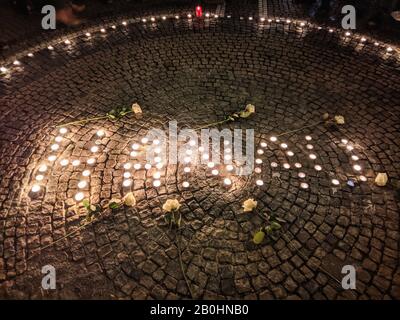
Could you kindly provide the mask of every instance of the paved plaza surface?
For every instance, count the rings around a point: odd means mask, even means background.
[[[400,299],[399,239],[400,171],[400,51],[396,44],[378,41],[366,34],[346,33],[342,30],[323,26],[301,17],[301,7],[290,1],[267,1],[270,9],[280,13],[280,19],[261,16],[257,1],[247,1],[245,14],[231,2],[211,4],[203,10],[211,15],[200,19],[186,17],[193,6],[148,11],[148,15],[128,17],[123,11],[106,20],[96,18],[81,27],[57,32],[51,36],[41,34],[28,44],[11,43],[1,63],[7,70],[0,74],[0,297],[14,299],[306,299]],[[73,209],[83,170],[91,170],[85,193],[92,203],[102,204],[127,192],[122,185],[132,143],[141,141],[151,127],[168,129],[168,121],[177,121],[179,128],[196,128],[206,123],[216,122],[252,103],[257,110],[251,117],[217,127],[254,129],[259,171],[247,176],[232,176],[232,186],[223,185],[224,176],[213,176],[207,166],[193,166],[189,175],[179,166],[166,164],[161,170],[161,186],[152,185],[154,168],[131,170],[136,205],[109,212],[86,227],[81,229],[86,214]],[[128,115],[117,121],[101,120],[69,126],[61,139],[57,125],[85,118],[102,116],[112,109],[131,106],[136,101],[144,111],[141,116]],[[253,244],[253,236],[264,224],[262,217],[264,213],[277,215],[285,221],[277,240],[266,239],[260,244]],[[162,207],[166,199],[180,200],[183,226],[179,234],[164,223]],[[57,276],[57,290],[43,290],[41,268],[46,265],[54,265]],[[346,265],[354,265],[357,271],[356,290],[343,290],[341,269]],[[318,125],[295,132],[298,128],[320,122],[324,113],[344,116],[343,125]],[[250,197],[258,201],[257,212],[243,213],[242,202]],[[374,183],[377,173],[387,173],[390,181],[383,188]],[[89,148],[96,144],[99,148],[92,166],[85,161],[94,156]],[[30,190],[38,175],[43,175],[38,193]],[[47,160],[52,153],[58,157],[54,163]],[[96,136],[97,130],[104,130],[104,136]],[[51,150],[57,140],[59,150]],[[72,165],[72,160],[80,160],[80,165]],[[71,162],[63,167],[63,158]],[[74,231],[71,237],[61,238]]]

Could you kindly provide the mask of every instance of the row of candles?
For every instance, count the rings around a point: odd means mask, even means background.
[[[290,19],[284,19],[278,18],[274,19],[261,17],[259,19],[260,22],[277,23],[285,23],[290,24],[294,23],[298,25],[302,28],[310,26],[314,26],[305,22],[293,21]],[[149,22],[154,23],[159,20],[164,21],[168,19],[168,18],[172,18],[177,20],[181,18],[181,15],[176,15],[168,16],[165,15],[161,16],[153,16],[149,18],[142,18],[139,20],[145,23]],[[0,74],[5,74],[9,72],[10,67],[0,66]],[[221,18],[221,16],[214,14],[206,13],[205,16],[206,18],[210,18],[214,17],[216,19]],[[390,46],[385,46],[386,53],[391,53],[396,50]],[[99,33],[103,34],[107,33],[107,29],[104,26],[99,29]],[[14,60],[12,64],[17,67],[23,64],[18,60]],[[358,39],[362,43],[364,44],[369,40],[364,36]],[[349,31],[344,32],[344,36],[348,38],[354,35]],[[68,46],[72,44],[71,39],[67,39],[62,42]],[[84,32],[83,35],[87,38],[91,38],[93,35],[89,32]],[[378,41],[372,41],[373,45],[377,47],[381,45]],[[125,20],[121,22],[122,26],[126,27],[129,23]],[[52,44],[47,47],[48,50],[53,51],[55,48]],[[191,13],[187,14],[187,19],[194,19],[193,15]],[[333,33],[335,30],[332,28],[327,28],[328,33]],[[117,25],[114,24],[109,27],[113,30],[117,29]],[[26,55],[31,58],[35,55],[31,52]],[[250,15],[247,20],[253,21],[255,19]],[[232,18],[231,14],[226,16],[228,19]],[[321,30],[324,28],[320,26],[316,29]],[[241,20],[244,20],[244,17],[240,17]]]
[[[138,143],[132,144],[130,154],[132,158],[136,159],[135,163],[128,162],[123,165],[125,171],[123,175],[124,179],[122,183],[124,188],[130,188],[133,184],[133,175],[130,170],[139,170],[144,169],[149,171],[154,167],[157,171],[153,173],[153,186],[157,188],[161,186],[161,178],[162,174],[160,170],[165,166],[165,160],[158,154],[161,153],[161,148],[154,148],[156,155],[153,159],[152,163],[147,162],[143,166],[139,161],[140,150],[149,143],[149,139],[145,137],[141,139],[142,146]],[[54,152],[59,151],[60,145],[64,139],[64,135],[69,131],[65,128],[59,128],[59,135],[55,137],[54,142],[50,147],[52,153],[47,159],[48,161],[39,165],[31,191],[35,193],[39,192],[45,179],[45,174],[49,168],[58,158]],[[231,175],[236,167],[231,163],[227,164],[218,168],[214,162],[208,161],[206,166],[214,176],[226,175],[222,183],[229,188],[232,184]],[[261,157],[268,146],[268,142],[262,141],[256,152],[258,158],[255,159],[255,167],[254,172],[258,175],[262,173],[261,166],[263,162]],[[191,166],[193,150],[187,148],[184,160],[183,174],[188,175],[192,171]],[[288,149],[288,144],[284,142],[279,142],[277,137],[271,136],[269,140],[273,143],[277,143],[289,158],[295,156],[294,152]],[[82,178],[77,185],[80,190],[86,189],[89,185],[90,170],[86,169],[82,173]],[[308,135],[305,137],[306,143],[305,148],[311,152],[308,156],[310,160],[315,160],[319,157],[311,151],[315,148],[311,143],[312,137]],[[89,148],[93,155],[86,160],[87,165],[93,166],[96,162],[95,154],[100,150],[99,145],[95,144]],[[232,151],[229,141],[224,141],[224,161],[230,162],[232,159]],[[70,164],[74,167],[78,167],[81,163],[80,159],[71,160],[64,158],[59,161],[60,167],[65,167]],[[354,171],[358,174],[362,171],[362,166],[356,162],[360,159],[357,155],[351,154],[351,160],[355,162],[353,166]],[[354,146],[346,139],[342,139],[341,143],[345,146],[348,151],[353,152]],[[201,145],[198,149],[203,160],[209,160],[209,155]],[[75,195],[75,201],[81,201],[85,196],[82,190]],[[105,136],[105,130],[97,130],[96,135],[99,139]],[[282,164],[282,167],[287,170],[291,169],[292,165],[288,161]],[[263,186],[264,182],[261,178],[257,178],[255,182],[257,186]],[[340,182],[336,177],[330,181],[335,186],[339,186]],[[280,164],[271,161],[270,165],[272,169],[278,168]],[[307,182],[301,182],[300,187],[304,189],[310,188]],[[303,166],[300,162],[296,162],[293,167],[300,170]],[[303,172],[298,172],[299,179],[305,179],[307,175]],[[317,172],[322,170],[322,166],[315,163],[314,168]],[[365,176],[359,174],[359,181],[368,181]],[[182,184],[183,188],[188,188],[190,184],[185,180]],[[156,146],[160,144],[159,140],[155,139],[151,143]],[[190,141],[191,147],[196,147],[196,141]]]

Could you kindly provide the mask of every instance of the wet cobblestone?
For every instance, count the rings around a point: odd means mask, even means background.
[[[163,22],[131,23],[124,27],[118,19],[115,30],[108,24],[106,34],[92,29],[90,39],[84,36],[86,30],[69,45],[52,43],[55,50],[41,49],[32,56],[20,58],[21,65],[11,67],[11,72],[0,77],[0,173],[0,297],[21,298],[94,298],[179,299],[190,297],[177,257],[178,253],[173,235],[161,226],[162,205],[166,199],[176,197],[182,201],[183,218],[186,226],[182,241],[182,260],[195,297],[204,299],[227,298],[256,299],[400,299],[400,278],[398,258],[399,228],[399,200],[396,185],[399,181],[399,123],[400,77],[398,70],[399,56],[387,52],[384,43],[374,47],[371,39],[361,45],[357,36],[345,37],[342,33],[301,26],[297,23],[246,21],[233,17],[202,21],[170,18]],[[190,179],[191,186],[186,192],[181,188],[182,176],[168,166],[168,182],[155,190],[148,182],[144,170],[135,173],[136,208],[123,210],[97,222],[68,239],[61,241],[30,259],[41,248],[77,228],[83,216],[69,210],[79,176],[73,167],[52,169],[44,191],[35,198],[28,197],[30,183],[40,163],[48,157],[50,144],[57,134],[55,124],[90,116],[100,116],[115,106],[130,105],[137,101],[144,110],[143,118],[127,118],[115,123],[101,121],[71,127],[62,146],[62,157],[77,157],[83,161],[89,158],[88,147],[100,127],[108,133],[100,142],[105,151],[99,158],[90,180],[91,202],[102,202],[120,194],[124,161],[129,158],[128,147],[151,127],[165,126],[166,120],[178,120],[181,127],[216,121],[250,103],[257,107],[256,116],[228,127],[255,128],[257,141],[268,141],[261,173],[266,185],[257,188],[254,175],[239,178],[229,192],[202,170],[195,171]],[[255,214],[242,214],[241,203],[251,195],[259,201],[260,207],[287,220],[283,236],[278,241],[255,246],[250,240],[262,221]],[[345,115],[346,125],[337,130],[321,126],[281,138],[296,155],[289,160],[279,144],[270,143],[269,137],[319,120],[324,112]],[[319,265],[340,279],[341,266],[354,263],[358,269],[357,290],[347,293],[335,281],[320,270]],[[345,137],[354,145],[368,181],[349,188],[344,182],[355,177],[350,154],[340,142]],[[53,264],[57,271],[59,289],[49,294],[40,289],[41,265]],[[302,163],[309,189],[301,190],[298,170],[281,168],[285,161]],[[304,136],[312,135],[312,144],[324,171],[316,172],[309,157]],[[372,183],[377,172],[387,172],[392,183],[380,189]],[[334,189],[330,181],[337,176],[343,183]],[[280,165],[277,169],[270,168],[273,161]]]

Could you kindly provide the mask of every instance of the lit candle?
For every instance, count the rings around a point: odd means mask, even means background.
[[[82,189],[86,187],[87,185],[87,181],[83,180],[78,183],[78,188]]]
[[[189,187],[189,182],[185,181],[182,183],[183,188],[184,187],[185,188]]]
[[[144,144],[148,143],[148,139],[149,138],[145,137],[141,139],[141,142]]]
[[[158,156],[154,158],[154,161],[157,163],[161,162],[162,158],[161,160],[161,157],[158,157]]]
[[[314,168],[316,171],[321,171],[322,169],[323,168],[319,165],[315,165]]]
[[[161,142],[157,139],[153,140],[153,142],[154,145],[159,145],[160,143]]]
[[[155,187],[159,187],[161,184],[160,180],[154,180],[153,183],[154,188]]]
[[[294,156],[294,153],[291,151],[287,151],[287,155],[290,157]]]
[[[40,185],[36,184],[34,184],[31,189],[31,191],[35,193],[39,192],[41,188]]]
[[[311,141],[312,139],[312,137],[308,135],[304,138],[308,141]]]
[[[281,148],[285,149],[289,146],[285,143],[282,143],[280,144]]]
[[[144,167],[145,167],[146,171],[147,170],[151,169],[152,166],[150,165],[152,164],[146,163]]]
[[[75,200],[78,201],[80,201],[84,199],[84,193],[82,192],[78,192],[75,196]]]
[[[66,134],[68,131],[68,129],[63,127],[64,128],[60,128],[59,133],[62,134]]]
[[[261,164],[263,162],[262,159],[257,158],[256,161],[255,159],[256,164]]]
[[[310,159],[314,160],[318,157],[314,154],[310,154],[309,157]]]
[[[73,166],[79,166],[80,164],[80,160],[73,160],[72,163]]]
[[[359,178],[361,181],[366,182],[367,180],[367,178],[366,177],[361,175]]]
[[[257,186],[261,186],[265,184],[264,183],[262,180],[257,180],[256,183]]]
[[[184,171],[185,173],[189,173],[191,170],[191,168],[189,167],[184,167]]]
[[[309,144],[307,144],[306,147],[307,149],[312,150],[314,148],[313,145]]]
[[[59,149],[59,145],[58,144],[55,144],[51,145],[51,150],[53,151],[57,151]]]
[[[352,157],[352,160],[357,161],[359,160],[359,157],[355,155],[352,155],[351,159]]]
[[[265,142],[261,142],[260,145],[262,148],[266,148],[267,147],[267,143]]]
[[[232,182],[230,178],[226,178],[224,180],[224,184],[227,186],[229,186],[233,183]]]
[[[353,146],[349,145],[346,147],[348,151],[351,151],[355,148]]]
[[[105,135],[105,131],[103,130],[98,130],[96,134],[97,134],[98,137],[103,137]]]
[[[90,158],[87,160],[87,164],[92,165],[97,161],[93,158]]]
[[[37,175],[36,178],[37,181],[42,181],[44,178],[44,176],[42,175]]]
[[[139,170],[141,168],[141,164],[139,163],[135,163],[133,167],[134,167],[135,170]]]
[[[94,153],[98,152],[99,149],[98,146],[92,146],[90,150],[93,154]]]
[[[278,167],[278,163],[275,162],[271,162],[271,167],[275,168]]]
[[[356,164],[356,165],[353,166],[354,170],[357,171],[361,171],[362,169],[362,167],[361,166]]]
[[[56,142],[58,143],[62,142],[63,138],[61,136],[57,136],[55,139]]]
[[[301,168],[302,166],[302,164],[300,163],[295,163],[295,167],[297,168]]]
[[[63,159],[60,161],[60,165],[63,166],[67,166],[69,164],[69,160],[67,159]]]
[[[301,188],[306,189],[310,186],[308,184],[303,182],[303,183],[300,184]]]
[[[84,170],[82,173],[82,175],[86,177],[89,176],[90,176],[90,171],[88,170]]]
[[[138,153],[136,151],[132,151],[130,154],[131,157],[136,157]]]
[[[160,162],[156,164],[156,168],[159,169],[163,168],[164,164],[161,162]]]
[[[218,175],[219,173],[219,171],[217,169],[213,169],[212,172],[213,175]]]
[[[258,174],[262,172],[261,168],[257,167],[254,169],[255,173],[259,173]]]
[[[227,165],[226,168],[227,171],[233,171],[234,168],[233,165]]]
[[[257,152],[257,154],[261,155],[265,153],[264,152],[262,149],[258,149]]]
[[[285,163],[284,165],[283,163],[283,167],[286,169],[290,169],[290,167],[291,167],[289,163]]]
[[[210,168],[213,168],[215,166],[214,162],[208,162],[207,166]]]
[[[346,139],[341,139],[342,144],[346,145],[348,142],[348,140]]]
[[[54,155],[50,155],[48,158],[48,160],[51,162],[53,162],[58,158]]]
[[[131,177],[131,173],[129,172],[124,172],[123,177],[127,179]]]
[[[157,180],[160,179],[161,175],[161,173],[160,172],[156,172],[153,174],[153,178]]]
[[[332,184],[335,185],[339,185],[340,184],[339,180],[335,179],[332,179]]]
[[[126,187],[130,187],[132,184],[132,180],[131,179],[127,179],[123,181],[123,186]]]
[[[306,174],[302,172],[299,172],[298,175],[299,178],[305,178],[306,176]]]
[[[271,137],[270,138],[271,143],[272,142],[276,142],[277,141],[277,137],[273,136]]]
[[[131,146],[133,150],[138,150],[140,148],[139,144],[135,143]]]
[[[41,172],[46,172],[48,167],[46,166],[48,165],[43,164],[39,167],[38,171]]]
[[[125,163],[123,166],[124,169],[127,170],[131,169],[131,165],[132,167],[131,163]]]

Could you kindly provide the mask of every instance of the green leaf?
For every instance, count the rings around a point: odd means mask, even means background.
[[[111,202],[110,204],[109,202],[109,208],[113,210],[118,209],[120,206],[121,205],[115,202]]]
[[[275,221],[271,223],[271,226],[272,230],[277,230],[281,229],[281,225],[277,222],[275,222]]]
[[[83,206],[88,210],[90,210],[90,203],[88,199],[84,199],[82,202]]]
[[[256,232],[253,237],[253,241],[255,244],[259,244],[264,240],[265,234],[264,232],[260,230],[261,231]]]

